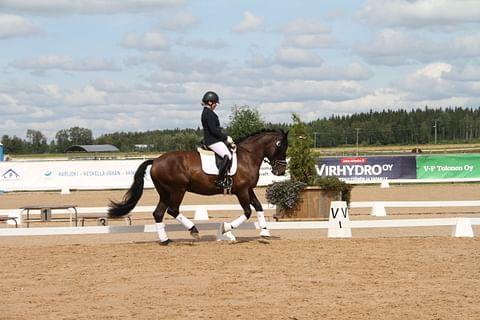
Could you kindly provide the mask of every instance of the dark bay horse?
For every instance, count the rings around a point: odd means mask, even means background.
[[[153,214],[156,223],[161,244],[167,244],[172,241],[167,237],[162,221],[166,212],[183,224],[194,238],[199,239],[199,232],[193,223],[178,210],[187,191],[203,195],[211,195],[223,193],[223,189],[217,189],[214,183],[216,176],[206,174],[202,171],[200,155],[197,151],[172,151],[164,154],[155,159],[146,160],[139,166],[134,175],[134,180],[130,188],[126,193],[122,201],[118,202],[112,201],[108,212],[110,217],[119,217],[127,214],[135,207],[142,195],[144,186],[144,177],[147,167],[151,165],[150,173],[151,179],[160,197],[158,204]],[[272,173],[276,175],[284,175],[286,170],[286,153],[288,146],[288,131],[264,129],[237,141],[237,173],[232,177],[233,183],[231,191],[237,198],[243,210],[243,214],[232,222],[223,224],[222,232],[226,233],[237,227],[251,216],[252,211],[250,205],[255,209],[261,230],[260,235],[266,237],[270,236],[266,226],[262,205],[254,193],[259,177],[259,169],[265,158],[272,167]]]

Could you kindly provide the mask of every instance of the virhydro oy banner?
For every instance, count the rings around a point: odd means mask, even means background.
[[[417,156],[417,179],[434,179],[457,178],[480,178],[480,154],[459,154],[457,155],[425,155]]]
[[[376,157],[335,157],[319,158],[318,163],[318,174],[321,176],[335,176],[344,180],[367,180],[404,179],[416,179],[416,165],[415,156]]]

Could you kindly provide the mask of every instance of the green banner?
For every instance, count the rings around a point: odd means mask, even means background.
[[[417,156],[416,161],[417,175],[417,179],[467,178],[480,178],[480,154],[462,154],[460,155],[425,155]]]

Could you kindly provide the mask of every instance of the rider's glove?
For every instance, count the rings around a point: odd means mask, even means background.
[[[233,152],[235,152],[237,147],[235,143],[232,143],[228,146],[230,146],[230,150]]]
[[[230,137],[232,136],[227,136],[226,142],[228,142],[226,143],[230,145],[234,144],[234,142],[232,138]]]

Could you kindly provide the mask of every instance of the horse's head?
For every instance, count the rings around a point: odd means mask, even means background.
[[[263,160],[270,164],[272,168],[272,173],[276,175],[285,175],[287,165],[286,156],[288,145],[288,131],[286,132],[282,130],[273,130],[263,129],[237,141],[240,149],[244,150],[249,154],[254,156],[258,160],[260,165],[262,160]]]
[[[272,168],[272,173],[277,176],[285,174],[287,166],[287,160],[286,162],[288,143],[288,131],[284,132],[283,130],[273,132],[271,141],[267,145],[266,156]]]

